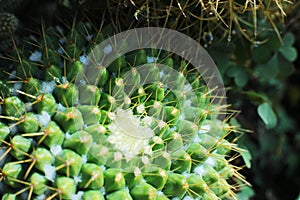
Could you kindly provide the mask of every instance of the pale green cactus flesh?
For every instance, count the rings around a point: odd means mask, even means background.
[[[89,26],[80,23],[66,37],[53,27],[42,35],[41,42],[36,45],[34,51],[22,51],[19,55],[16,71],[10,71],[11,77],[0,82],[1,91],[0,154],[0,193],[3,199],[79,199],[139,200],[148,199],[154,200],[177,199],[232,199],[238,183],[237,179],[243,179],[238,172],[238,167],[232,165],[228,154],[231,150],[238,151],[236,145],[224,139],[233,129],[226,122],[217,119],[212,115],[220,112],[220,108],[210,102],[213,96],[198,72],[183,60],[165,51],[142,49],[120,56],[109,66],[97,66],[97,73],[89,71],[88,54],[93,46],[105,39],[106,35],[99,32],[94,33]],[[162,64],[179,74],[175,78],[166,71],[157,65]],[[102,52],[115,51],[109,47]],[[171,83],[177,87],[170,88]]]

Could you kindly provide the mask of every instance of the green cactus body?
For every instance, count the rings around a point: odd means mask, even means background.
[[[83,49],[99,37],[99,33],[94,34],[91,42],[86,39],[79,29],[66,37],[63,46],[50,39],[51,35],[44,35],[39,49],[31,53],[30,58],[22,57],[23,63],[30,63],[31,68],[17,69],[18,77],[25,78],[19,89],[8,84],[10,78],[1,82],[1,88],[7,88],[5,96],[1,102],[0,143],[2,150],[0,156],[0,179],[2,199],[21,199],[25,198],[40,199],[109,199],[137,200],[194,199],[219,199],[234,198],[234,192],[228,182],[232,176],[240,177],[235,167],[230,164],[227,155],[230,150],[236,150],[235,145],[224,139],[232,130],[227,123],[216,119],[210,115],[219,111],[211,103],[208,89],[203,89],[205,84],[197,70],[183,61],[177,62],[176,56],[163,52],[154,58],[151,50],[139,50],[120,56],[108,66],[101,66],[89,59],[84,52],[94,52],[90,49]],[[108,45],[100,55],[110,54],[116,51]],[[32,72],[36,65],[44,65],[43,73]],[[64,48],[63,53],[57,49],[60,45]],[[48,49],[47,56],[44,48]],[[159,64],[166,66],[162,69]]]

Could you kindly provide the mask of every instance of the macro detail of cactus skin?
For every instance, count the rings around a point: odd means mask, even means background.
[[[104,31],[94,31],[90,24],[81,22],[69,30],[52,26],[44,31],[38,43],[30,42],[33,47],[29,50],[16,51],[16,62],[7,72],[7,79],[0,82],[1,93],[0,138],[0,193],[3,200],[24,199],[106,199],[110,200],[119,199],[130,200],[155,199],[159,200],[170,199],[235,199],[235,192],[244,178],[237,172],[240,168],[231,163],[237,156],[230,157],[232,151],[237,153],[243,150],[225,138],[234,130],[226,121],[217,120],[214,116],[223,110],[210,102],[214,97],[197,71],[178,56],[166,52],[153,49],[140,49],[121,56],[108,66],[97,66],[97,73],[89,73],[89,66],[97,64],[88,62],[87,56],[93,46],[103,41],[107,36]],[[163,64],[179,74],[176,78],[158,65]],[[171,79],[176,87],[172,89],[165,87]],[[102,53],[113,53],[116,51],[109,46]],[[90,79],[79,78],[82,74]],[[146,68],[137,67],[146,64]]]

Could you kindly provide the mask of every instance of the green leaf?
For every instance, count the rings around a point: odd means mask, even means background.
[[[280,52],[288,61],[293,62],[296,60],[297,56],[297,51],[294,47],[288,46],[282,46],[279,50]]]
[[[242,66],[240,67],[239,68],[236,73],[235,76],[234,80],[236,85],[240,87],[244,87],[247,84],[248,80],[248,75],[246,71],[244,70]]]
[[[238,67],[232,62],[231,61],[228,65],[228,67],[229,65],[228,70],[226,74],[228,77],[235,77],[238,71],[239,67]]]
[[[267,81],[272,79],[276,77],[276,76],[279,72],[279,60],[277,54],[275,54],[266,64],[262,64],[257,66],[256,68],[256,72],[258,73],[261,80],[262,81]]]
[[[260,44],[262,45],[254,46],[253,49],[252,53],[253,57],[253,61],[257,64],[261,64],[265,63],[271,58],[272,54],[272,52],[271,52],[269,47],[265,44]]]
[[[264,102],[268,100],[267,96],[263,93],[259,93],[251,91],[244,91],[246,92],[241,92],[247,95],[251,100],[258,102]]]
[[[280,73],[278,75],[280,79],[283,79],[288,77],[289,76],[293,73],[294,73],[295,69],[295,68],[294,64],[285,59],[283,56],[279,55],[279,69]]]
[[[245,149],[247,148],[243,146],[242,149],[244,149],[240,151],[240,153],[244,161],[246,166],[248,167],[246,168],[251,168],[251,161],[252,157],[248,149]]]
[[[273,52],[277,52],[278,50],[282,45],[282,44],[279,38],[275,33],[271,33],[271,35],[267,38],[267,42],[266,45],[269,50]]]
[[[258,113],[261,118],[265,124],[268,129],[270,128],[274,128],[276,126],[277,122],[277,118],[270,104],[266,102],[260,105],[259,105],[258,109]]]
[[[291,33],[286,33],[283,39],[283,44],[286,46],[292,46],[295,42],[295,36]]]
[[[237,194],[237,199],[240,200],[249,200],[254,194],[254,193],[253,189],[247,186],[243,186],[245,187],[242,187],[240,192],[238,193]]]

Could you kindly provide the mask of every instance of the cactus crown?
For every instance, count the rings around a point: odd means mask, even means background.
[[[169,52],[153,49],[140,49],[118,57],[107,67],[87,59],[92,47],[101,42],[107,37],[104,30],[95,32],[89,23],[80,22],[67,33],[60,27],[52,27],[43,32],[41,39],[36,42],[31,50],[16,51],[18,61],[15,68],[8,70],[9,78],[0,82],[1,92],[0,143],[1,147],[0,160],[0,191],[3,195],[2,199],[153,199],[224,199],[235,198],[234,192],[238,187],[228,183],[233,181],[239,184],[243,178],[238,172],[238,168],[230,163],[235,157],[228,159],[228,153],[232,150],[239,153],[240,149],[225,138],[234,130],[227,122],[216,119],[214,115],[220,113],[223,108],[211,103],[215,97],[208,88],[197,70],[184,60]],[[102,49],[102,55],[118,52],[109,45]]]

